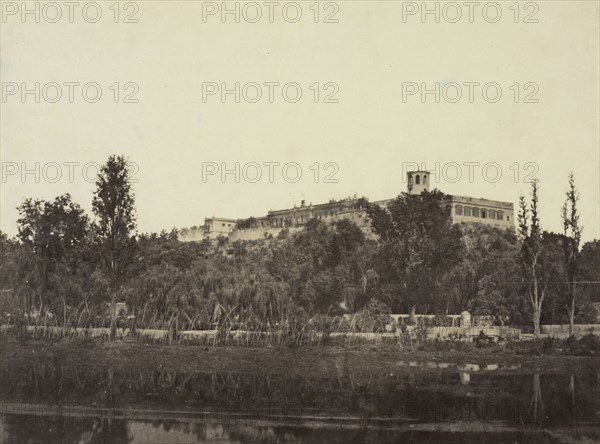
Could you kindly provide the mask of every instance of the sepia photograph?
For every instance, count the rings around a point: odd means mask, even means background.
[[[0,0],[0,444],[377,444],[410,443],[600,444],[600,0],[405,1],[401,0],[94,0]]]

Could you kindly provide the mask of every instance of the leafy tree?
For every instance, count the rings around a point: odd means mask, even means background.
[[[102,267],[109,283],[111,324],[110,333],[111,341],[116,337],[116,305],[129,268],[131,264],[135,247],[135,237],[136,221],[134,204],[135,200],[131,185],[128,162],[123,156],[110,156],[106,164],[102,166],[96,181],[96,187],[92,204],[93,212],[96,217],[97,228],[99,235],[99,248],[102,258]]]
[[[181,270],[171,264],[165,263],[160,264],[149,267],[144,273],[139,281],[140,289],[147,298],[151,305],[151,310],[154,314],[154,318],[158,317],[160,321],[160,326],[169,330],[169,339],[172,341],[178,337],[179,327],[179,320],[189,303],[186,298],[189,294],[183,280],[183,274]]]
[[[77,288],[76,272],[81,261],[78,252],[85,239],[88,232],[88,219],[79,205],[73,202],[69,193],[56,198],[51,202],[39,200],[26,199],[18,208],[21,217],[18,220],[18,237],[23,243],[26,251],[30,252],[32,261],[25,261],[24,265],[31,267],[25,278],[26,283],[30,281],[37,290],[39,301],[38,314],[43,317],[47,305],[53,306],[58,299],[62,302],[63,324],[66,328],[67,320],[67,311],[69,302],[74,303],[80,298],[81,292]]]
[[[365,237],[362,231],[354,222],[344,219],[336,221],[332,224],[333,232],[333,236],[330,247],[330,261],[333,265],[341,262],[349,256],[346,256],[353,253],[365,243]]]
[[[566,251],[565,246],[570,240],[562,234],[544,231],[541,240],[541,248],[540,261],[541,277],[546,293],[546,297],[544,305],[544,309],[541,315],[541,324],[563,324],[567,322],[567,314],[565,308],[565,297],[568,293],[568,283],[565,256]]]
[[[26,277],[33,268],[33,264],[31,260],[32,256],[21,243],[14,239],[9,239],[6,234],[0,231],[0,321],[4,324],[8,324],[15,320],[24,322],[26,317],[29,313],[29,308],[31,305],[30,295],[31,291],[27,284]]]
[[[252,217],[250,217],[246,219],[241,219],[236,222],[236,228],[241,230],[244,229],[255,228],[258,226],[258,222],[256,218]]]
[[[454,303],[453,310],[456,314],[465,309],[475,315],[482,315],[502,317],[502,320],[520,323],[523,317],[524,308],[520,302],[515,296],[519,291],[521,284],[518,279],[520,275],[517,258],[518,254],[516,238],[514,231],[478,224],[465,224],[461,226],[464,251],[461,260],[452,271]]]
[[[19,242],[13,239],[9,239],[6,234],[0,231],[0,290],[7,293],[14,291],[19,284],[19,273],[21,258],[23,256],[24,250]]]
[[[578,317],[585,322],[597,322],[598,313],[591,307],[591,304],[600,302],[600,240],[594,240],[585,243],[582,248],[579,256],[577,272],[578,297],[581,303],[579,309]]]
[[[460,237],[460,230],[457,225],[452,224],[449,207],[444,203],[448,196],[437,190],[431,192],[425,191],[419,195],[401,194],[385,208],[371,206],[368,211],[374,231],[379,237],[382,260],[379,265],[379,275],[386,285],[388,290],[395,293],[400,305],[408,306],[412,320],[418,304],[437,311],[448,311],[448,302],[445,298],[450,282],[450,272],[460,259],[463,248]]]

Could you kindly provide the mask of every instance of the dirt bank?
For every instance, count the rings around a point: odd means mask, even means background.
[[[579,373],[600,370],[600,360],[595,356],[570,356],[564,355],[536,356],[512,353],[501,347],[473,348],[458,351],[388,350],[380,347],[344,348],[331,346],[307,347],[263,347],[259,348],[233,347],[206,347],[183,345],[152,345],[133,342],[73,341],[62,340],[57,342],[39,341],[19,342],[13,339],[6,339],[0,342],[0,358],[2,367],[18,367],[38,362],[51,361],[70,366],[102,366],[120,368],[136,367],[177,369],[183,371],[259,373],[277,373],[326,376],[336,376],[343,372],[362,374],[409,371],[456,371],[457,367],[467,364],[498,373]]]

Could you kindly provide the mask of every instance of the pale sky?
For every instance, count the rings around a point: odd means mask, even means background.
[[[21,16],[21,2],[2,2],[0,75],[2,80],[1,127],[1,229],[10,236],[16,235],[17,206],[27,197],[50,199],[67,192],[89,212],[94,185],[84,179],[82,168],[92,177],[95,163],[103,163],[111,153],[124,154],[138,166],[135,187],[139,232],[200,225],[212,215],[235,218],[264,215],[270,209],[288,208],[304,199],[315,204],[357,193],[376,200],[394,197],[406,189],[402,163],[415,162],[446,176],[435,185],[446,193],[516,202],[520,192],[528,193],[527,174],[535,171],[540,183],[541,221],[544,229],[560,231],[560,212],[569,171],[574,171],[581,196],[580,209],[585,241],[599,237],[599,1],[548,1],[521,3],[518,18],[512,1],[499,3],[502,16],[493,24],[496,9],[481,1],[469,23],[469,9],[460,1],[462,18],[450,24],[458,11],[441,2],[439,24],[434,16],[406,15],[422,2],[378,1],[321,2],[316,24],[314,1],[297,2],[303,15],[295,24],[293,2],[279,2],[270,24],[268,4],[240,2],[240,21],[233,16],[203,15],[222,4],[196,1],[143,1],[120,5],[116,24],[114,2],[97,2],[103,16],[94,24],[84,19],[95,19],[95,6],[79,1],[70,24],[68,7],[57,1],[59,9],[39,2],[39,24],[34,14]],[[230,174],[223,183],[218,174],[202,179],[203,162],[225,163],[231,169],[254,162],[262,165],[263,177],[256,184]],[[254,104],[255,86],[246,86],[238,104],[230,93],[223,104],[219,94],[203,97],[207,82],[243,87],[255,81],[261,87],[262,97]],[[303,94],[297,103],[287,103],[280,87],[274,87],[274,101],[269,103],[267,82],[298,83]],[[103,97],[95,104],[83,99],[82,85],[94,82],[101,86]],[[444,94],[436,104],[434,94],[403,96],[414,84],[434,90],[436,83]],[[303,175],[295,184],[285,180],[281,166],[293,162],[300,166]],[[503,95],[496,103],[490,103],[482,97],[482,85],[488,85],[488,99],[495,97],[494,81]],[[334,183],[324,183],[327,162],[335,163]],[[134,96],[139,103],[122,103],[135,86],[123,87],[130,82],[140,87]],[[35,82],[40,82],[39,104],[34,93],[21,97],[22,86],[35,91]],[[503,176],[494,183],[483,178],[482,165],[493,180],[498,166]],[[34,173],[21,176],[23,166],[34,171],[39,162],[39,184]],[[278,162],[270,184],[266,162]],[[74,103],[69,103],[67,82],[74,82]],[[51,104],[57,91],[52,82],[59,83],[63,97]],[[467,82],[477,82],[471,104]],[[114,103],[114,82],[119,82],[119,103]],[[243,171],[252,180],[256,170],[250,165]],[[61,167],[62,177],[52,183],[57,171],[52,161]],[[322,103],[332,91],[338,103]],[[479,163],[469,181],[469,162]],[[456,163],[461,166],[462,177],[454,180]],[[258,9],[263,13],[257,23],[250,23]],[[451,104],[459,85],[463,97]],[[315,162],[319,164],[318,184],[314,181]],[[137,23],[122,23],[130,13]],[[322,23],[327,15],[338,23]],[[528,95],[539,103],[524,103]],[[26,4],[34,11],[36,1]],[[69,161],[74,175],[69,179]],[[288,168],[288,179],[296,173]],[[226,3],[233,10],[237,2]]]

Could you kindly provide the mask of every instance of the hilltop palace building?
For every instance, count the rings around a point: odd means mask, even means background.
[[[199,241],[205,239],[215,239],[221,236],[234,240],[254,240],[277,235],[285,228],[292,232],[300,230],[311,219],[330,221],[348,219],[354,222],[369,236],[373,236],[366,210],[366,202],[360,199],[344,199],[323,204],[307,205],[302,201],[300,206],[288,209],[272,210],[265,216],[240,221],[218,217],[206,218],[203,226],[195,228],[182,230],[179,237],[181,241]],[[514,208],[513,203],[461,196],[449,196],[444,203],[449,206],[453,223],[478,223],[503,228],[514,229]],[[407,176],[407,192],[412,195],[418,195],[430,188],[430,173],[426,171],[408,171]],[[388,199],[371,203],[384,207],[394,199]]]

